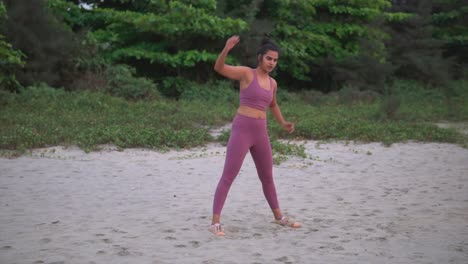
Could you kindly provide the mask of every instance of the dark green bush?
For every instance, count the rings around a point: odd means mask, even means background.
[[[134,100],[138,99],[159,98],[159,93],[156,84],[152,81],[146,78],[140,77],[135,77],[136,71],[135,69],[129,66],[125,65],[113,65],[106,68],[105,75],[107,80],[106,91],[113,95],[119,96],[128,99]]]
[[[181,92],[180,99],[189,100],[199,100],[212,103],[216,102],[219,103],[233,103],[237,104],[239,91],[237,87],[233,88],[232,82],[226,81],[217,81],[204,84],[198,84],[194,82],[192,83],[188,83],[188,86],[184,87],[183,91]]]

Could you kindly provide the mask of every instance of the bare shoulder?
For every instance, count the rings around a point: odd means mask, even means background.
[[[239,69],[248,79],[253,78],[253,69],[247,66],[236,66],[240,68]]]
[[[272,80],[273,87],[276,91],[277,88],[277,83],[275,79],[270,76],[271,82]]]
[[[253,70],[252,68],[245,66],[239,66],[241,69],[243,78],[239,79],[240,83],[240,89],[244,89],[245,88],[252,82],[254,77]]]

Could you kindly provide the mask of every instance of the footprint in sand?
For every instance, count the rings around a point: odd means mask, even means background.
[[[289,260],[287,256],[282,256],[284,257],[281,257],[274,260],[280,262],[285,263],[294,263],[290,261]]]
[[[42,238],[44,239],[40,239],[40,243],[42,244],[46,244],[51,242],[53,240],[49,238]]]
[[[123,238],[134,239],[138,238],[140,236],[123,236]]]
[[[245,233],[249,230],[246,228],[239,227],[233,226],[231,226],[227,228],[227,232],[228,231],[231,233],[238,233],[243,232],[241,233]]]
[[[119,245],[113,245],[113,246],[115,249],[117,253],[117,255],[122,256],[126,256],[130,255],[130,253],[126,247],[122,247]]]
[[[193,248],[197,248],[201,246],[201,243],[198,241],[190,241],[189,244],[191,244]]]
[[[333,247],[333,250],[337,251],[341,251],[346,250],[341,246],[335,246],[337,247]]]
[[[113,233],[117,233],[124,234],[128,232],[126,232],[115,228],[111,228],[111,230]]]
[[[319,230],[314,228],[313,229],[309,229],[309,231],[305,232],[305,234],[309,234],[313,232],[318,232]]]
[[[107,244],[113,243],[112,242],[112,240],[107,238],[102,239],[100,240]]]
[[[462,252],[466,251],[468,252],[466,249],[465,250],[463,245],[450,245],[448,246],[449,250],[458,252]],[[464,243],[467,244],[468,244],[468,243]]]
[[[262,238],[262,234],[258,233],[254,233],[253,236],[253,238],[260,239],[258,238]]]

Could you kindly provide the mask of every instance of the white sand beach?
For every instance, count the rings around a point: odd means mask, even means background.
[[[308,263],[451,263],[468,264],[468,150],[456,145],[442,144],[403,143],[385,147],[379,143],[363,144],[339,142],[327,143],[308,141],[306,145],[307,159],[292,158],[273,168],[281,207],[288,215],[304,224],[299,230],[275,225],[261,189],[251,157],[247,156],[242,170],[232,187],[225,205],[222,218],[226,231],[226,237],[216,237],[206,230],[210,222],[213,193],[223,168],[225,147],[218,144],[211,144],[203,148],[162,153],[143,149],[131,149],[120,151],[109,149],[88,154],[76,148],[57,147],[34,150],[31,154],[12,159],[0,158],[0,263],[77,263],[81,264],[102,263],[154,264],[159,263]]]

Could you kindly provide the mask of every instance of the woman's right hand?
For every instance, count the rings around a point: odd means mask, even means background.
[[[294,125],[295,124],[290,122],[286,122],[282,124],[283,129],[287,131],[287,132],[291,134],[292,133],[293,133],[295,129]]]
[[[240,37],[237,35],[235,35],[231,37],[226,41],[225,48],[225,49],[230,50],[240,42]]]

